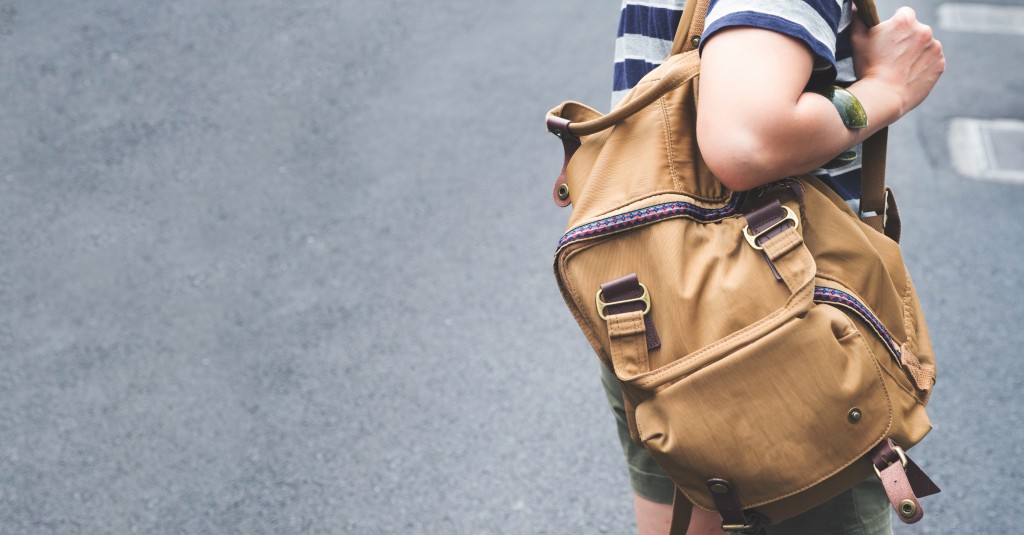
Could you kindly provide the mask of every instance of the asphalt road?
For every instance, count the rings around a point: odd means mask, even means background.
[[[190,533],[507,534],[631,532],[630,490],[592,355],[557,293],[549,262],[568,214],[550,203],[550,188],[561,162],[561,147],[542,127],[543,112],[568,97],[607,109],[618,0],[544,2],[250,1],[0,0],[0,432],[0,534]],[[930,411],[936,429],[913,453],[945,491],[925,501],[926,519],[898,534],[1014,533],[1024,490],[1021,350],[1023,346],[1024,186],[971,180],[953,172],[945,133],[953,117],[1024,119],[1024,37],[937,30],[949,58],[948,72],[929,101],[892,129],[889,169],[904,221],[904,250],[926,308],[941,367]],[[913,0],[921,19],[934,23],[936,4]],[[879,11],[890,15],[897,4],[885,1]]]

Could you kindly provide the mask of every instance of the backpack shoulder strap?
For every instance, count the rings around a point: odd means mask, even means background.
[[[710,0],[687,0],[673,41],[670,55],[674,55],[691,50],[696,49],[699,44],[700,37],[703,32],[706,13]]]
[[[898,235],[894,236],[886,230],[886,210],[888,202],[885,184],[885,174],[888,126],[877,132],[863,143],[863,153],[861,175],[860,215],[862,220],[877,231],[890,235],[894,240],[898,240]],[[868,27],[878,24],[880,20],[873,0],[853,0],[859,15]],[[894,221],[894,225],[898,226],[898,221]]]

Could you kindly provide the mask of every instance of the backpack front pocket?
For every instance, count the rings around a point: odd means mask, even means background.
[[[715,508],[704,482],[714,477],[732,482],[745,509],[801,492],[824,480],[858,460],[887,435],[893,423],[892,405],[879,364],[855,323],[841,311],[829,305],[815,305],[803,316],[795,317],[764,336],[683,377],[636,406],[636,423],[645,447],[694,503],[709,509]]]

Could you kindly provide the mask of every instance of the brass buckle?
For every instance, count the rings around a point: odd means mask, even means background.
[[[782,206],[786,213],[785,217],[775,223],[762,231],[761,231],[756,234],[751,234],[748,224],[743,229],[743,234],[750,246],[757,250],[763,250],[763,247],[757,244],[757,239],[774,229],[788,221],[793,222],[793,228],[797,228],[799,225],[799,220],[793,210],[787,206]]]
[[[754,530],[757,526],[756,522],[751,521],[746,524],[729,524],[723,523],[721,527],[722,531],[733,533],[748,533]]]
[[[601,296],[603,290],[598,290],[596,297],[596,301],[598,313],[601,319],[607,321],[607,316],[604,311],[607,306],[620,305],[635,302],[643,302],[645,306],[643,313],[644,316],[650,311],[651,305],[649,294],[646,286],[642,283],[638,283],[644,292],[640,297],[607,303],[603,302]]]
[[[899,456],[900,463],[905,470],[908,463],[908,459],[903,449],[898,446],[894,446],[892,450],[896,451]],[[876,474],[881,480],[881,473],[878,467],[873,465]]]

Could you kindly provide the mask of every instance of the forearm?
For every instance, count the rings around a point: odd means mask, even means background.
[[[791,38],[769,31],[753,29],[734,29],[717,35],[706,46],[703,53],[697,128],[698,140],[705,161],[718,178],[730,189],[742,191],[790,176],[806,173],[825,164],[836,156],[896,120],[900,114],[900,100],[883,82],[870,78],[854,83],[848,90],[860,100],[868,119],[868,127],[859,129],[847,128],[833,104],[824,96],[803,91],[813,66],[813,61],[805,46]]]
[[[754,28],[731,28],[715,34],[703,47],[697,123],[698,142],[706,164],[725,186],[737,191],[747,190],[785,177],[808,172],[825,164],[837,155],[897,120],[924,100],[944,71],[945,61],[940,43],[934,39],[930,28],[916,20],[913,10],[902,7],[894,16],[869,30],[855,17],[851,34],[854,56],[860,79],[847,89],[859,100],[867,115],[868,127],[848,128],[831,102],[821,95],[804,91],[812,72],[814,58],[806,46],[797,40],[775,32]]]
[[[839,154],[864,141],[873,134],[897,120],[901,115],[899,98],[877,80],[867,78],[847,88],[860,102],[869,121],[865,128],[849,128],[832,102],[820,94],[809,92],[800,93],[794,101],[773,103],[758,120],[748,120],[739,128],[746,131],[737,135],[722,132],[726,146],[723,159],[735,159],[719,165],[729,176],[724,179],[738,190],[745,190],[790,176],[807,173],[824,165]],[[738,147],[729,142],[728,138],[745,140],[748,146]]]

